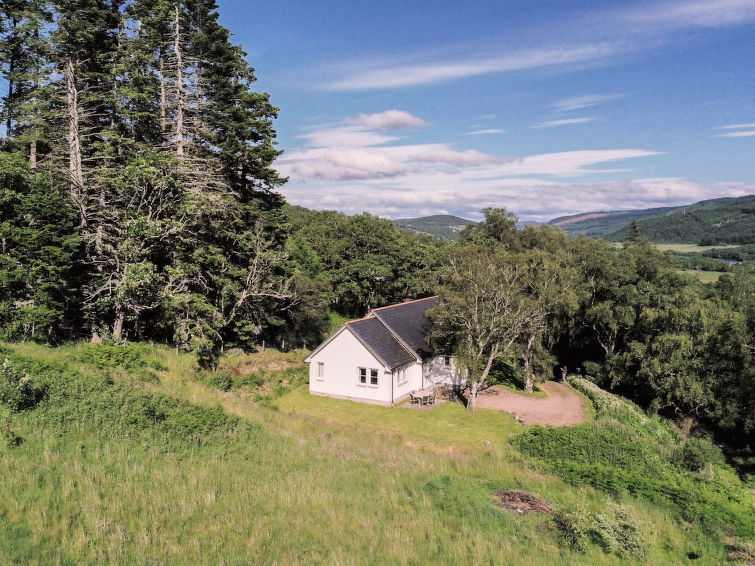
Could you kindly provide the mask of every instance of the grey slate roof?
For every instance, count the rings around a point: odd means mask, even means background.
[[[427,311],[437,306],[439,301],[437,297],[422,299],[375,309],[365,318],[348,322],[347,326],[355,335],[386,367],[393,368],[415,361],[427,348],[425,338],[429,325],[426,315]]]
[[[399,366],[415,361],[416,357],[401,344],[378,318],[369,315],[369,317],[347,323],[347,327],[388,367],[392,369]]]
[[[425,340],[430,324],[426,316],[427,311],[438,306],[439,298],[435,296],[375,309],[371,312],[378,318],[405,344],[414,352],[421,356],[423,351],[427,351],[428,347]]]

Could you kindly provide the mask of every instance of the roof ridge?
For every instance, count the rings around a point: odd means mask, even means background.
[[[361,318],[349,320],[343,323],[344,325],[348,325],[355,322],[358,322],[372,318],[376,318],[374,314],[368,314],[368,315]]]
[[[413,303],[427,300],[431,299],[438,298],[437,294],[432,296],[408,301],[404,302],[371,309],[371,312],[393,308]]]

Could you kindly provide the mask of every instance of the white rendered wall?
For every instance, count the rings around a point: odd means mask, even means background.
[[[445,365],[445,356],[437,356],[426,360],[423,364],[424,382],[426,387],[430,387],[439,385],[456,386],[461,384],[462,380],[457,370],[454,358],[450,357],[448,366]]]
[[[394,402],[398,401],[412,392],[422,388],[422,363],[414,362],[404,367],[406,371],[406,383],[400,383],[404,380],[399,377],[399,370],[402,368],[395,368],[393,377],[394,385]]]
[[[391,386],[392,376],[358,339],[346,328],[339,333],[317,353],[310,358],[310,393],[387,404],[391,403]],[[367,368],[367,385],[359,383],[359,367]],[[378,386],[370,385],[370,369],[378,369]],[[318,363],[324,363],[324,375],[322,379],[318,377]]]

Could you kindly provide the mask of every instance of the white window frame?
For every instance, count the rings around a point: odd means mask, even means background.
[[[374,368],[370,368],[370,380],[369,385],[375,387],[379,385],[379,374],[378,369]]]
[[[317,380],[322,381],[324,380],[324,362],[318,362],[317,365]]]
[[[367,368],[363,367],[358,367],[358,385],[361,386],[365,386],[368,384],[367,377]]]

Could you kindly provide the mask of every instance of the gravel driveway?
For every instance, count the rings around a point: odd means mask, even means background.
[[[526,424],[535,424],[561,426],[578,424],[587,421],[587,416],[584,405],[587,401],[567,385],[560,383],[549,381],[539,385],[548,394],[546,398],[531,397],[508,390],[493,387],[478,395],[477,407],[482,408],[502,410],[517,416]]]

